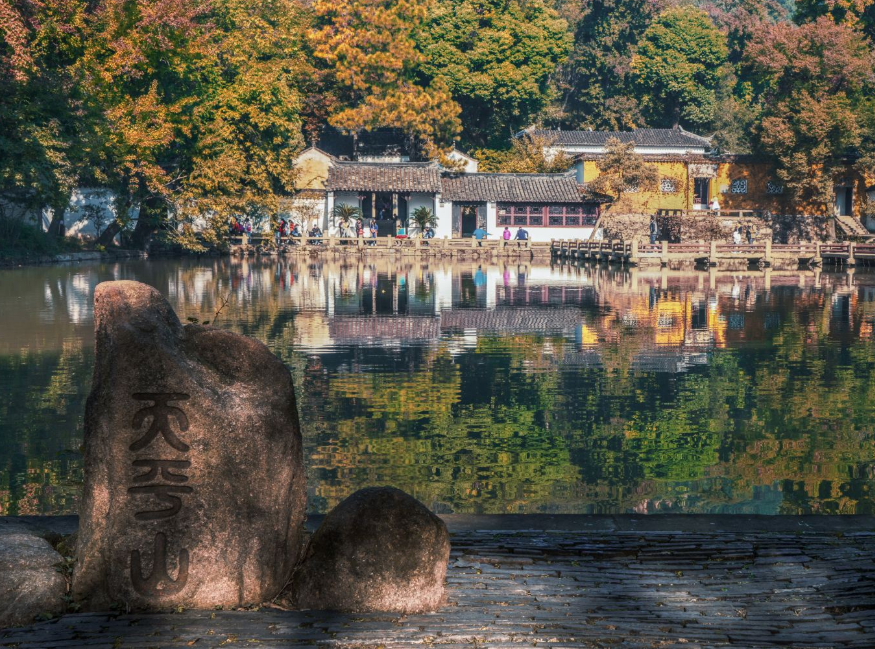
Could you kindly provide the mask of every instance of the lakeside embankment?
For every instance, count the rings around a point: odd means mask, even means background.
[[[109,250],[105,251],[92,251],[70,252],[45,255],[29,255],[10,257],[0,257],[0,268],[11,268],[25,266],[47,265],[99,261],[110,261],[124,259],[144,259],[149,256],[145,251],[127,250]]]

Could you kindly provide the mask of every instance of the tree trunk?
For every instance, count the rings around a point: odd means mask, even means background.
[[[49,226],[48,233],[50,237],[58,237],[61,233],[61,226],[64,220],[65,214],[67,210],[67,205],[61,206],[53,206],[52,209],[53,210],[52,219]]]
[[[101,234],[96,241],[96,244],[106,247],[112,245],[114,238],[123,229],[123,223],[117,218],[111,222]]]
[[[135,249],[145,250],[152,235],[159,228],[162,204],[160,200],[154,197],[150,197],[141,202],[139,214],[135,228],[131,237],[131,241]]]

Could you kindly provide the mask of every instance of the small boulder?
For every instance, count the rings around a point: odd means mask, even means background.
[[[444,522],[413,497],[397,489],[384,487],[363,489],[348,497],[328,514],[309,542],[288,590],[281,603],[297,608],[359,612],[375,612],[421,613],[438,609],[444,602],[444,582],[450,551],[450,539]]]
[[[84,491],[73,581],[74,598],[87,610],[104,610],[118,601],[135,610],[229,607],[262,602],[276,596],[288,582],[301,542],[306,499],[301,439],[291,375],[283,363],[258,341],[220,329],[195,325],[183,326],[164,297],[153,288],[130,280],[101,283],[95,291],[96,358],[92,390],[86,405],[85,424]]]
[[[62,558],[46,540],[21,527],[0,527],[0,628],[31,624],[37,616],[58,616],[65,611],[66,580],[59,570]]]

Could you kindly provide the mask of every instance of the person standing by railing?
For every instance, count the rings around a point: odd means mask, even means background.
[[[488,232],[483,228],[478,226],[473,232],[473,236],[477,241],[479,247],[482,247],[482,241],[488,237]]]
[[[529,238],[529,233],[523,227],[519,227],[516,234],[514,238],[518,243],[519,248],[522,244],[518,242],[527,241]]]
[[[650,243],[652,245],[656,243],[659,233],[659,229],[658,225],[654,216],[651,216],[650,221],[649,227]]]

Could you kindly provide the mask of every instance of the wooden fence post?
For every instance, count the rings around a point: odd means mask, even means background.
[[[767,239],[765,243],[765,251],[764,262],[770,266],[772,262],[772,243],[771,239]]]
[[[713,240],[710,243],[709,261],[709,265],[713,266],[717,266],[717,242]]]

